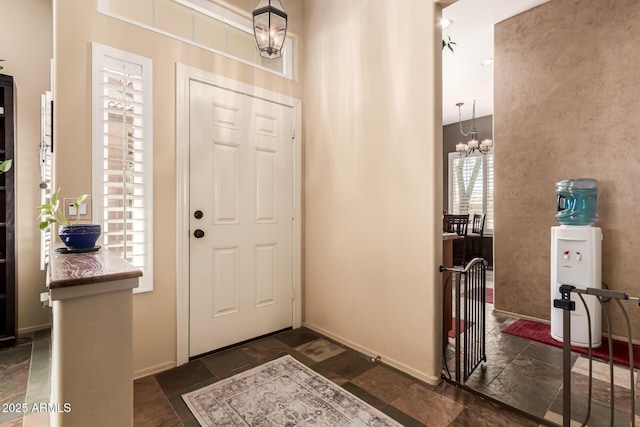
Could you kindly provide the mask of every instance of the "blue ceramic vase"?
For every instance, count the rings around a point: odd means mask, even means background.
[[[59,227],[58,234],[62,241],[69,250],[81,250],[93,248],[97,240],[101,234],[101,226],[98,224],[74,224],[76,225],[62,226]]]

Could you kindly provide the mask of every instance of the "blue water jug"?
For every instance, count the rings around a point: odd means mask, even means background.
[[[558,181],[556,184],[557,206],[556,219],[560,224],[583,226],[590,225],[596,222],[597,218],[597,180],[589,178],[581,178],[579,179],[569,179]]]

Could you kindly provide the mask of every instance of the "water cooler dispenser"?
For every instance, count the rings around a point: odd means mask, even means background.
[[[577,288],[601,288],[601,260],[602,234],[600,228],[591,226],[597,219],[597,180],[584,178],[559,181],[555,184],[558,204],[556,219],[561,225],[551,228],[551,300],[562,298],[558,288],[563,284],[573,285]],[[589,343],[588,317],[585,308],[578,295],[572,294],[571,299],[575,301],[576,310],[571,312],[571,345],[588,347]],[[601,305],[593,295],[583,295],[590,315],[592,347],[601,346],[602,329],[601,324]],[[563,310],[551,306],[551,337],[559,341],[563,341]]]

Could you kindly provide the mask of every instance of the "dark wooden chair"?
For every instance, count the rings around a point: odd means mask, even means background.
[[[445,214],[443,218],[443,231],[446,232],[456,233],[460,237],[453,241],[454,261],[453,259],[454,265],[464,265],[466,258],[466,241],[469,219],[469,214],[458,215],[450,214]]]
[[[473,217],[471,227],[472,228],[471,232],[467,234],[465,241],[467,258],[464,260],[467,262],[476,257],[482,257],[482,238],[484,233],[484,229],[486,217],[486,214],[474,214]]]

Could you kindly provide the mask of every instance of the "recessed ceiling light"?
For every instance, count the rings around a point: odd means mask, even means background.
[[[446,18],[442,18],[441,21],[441,26],[444,30],[445,29],[452,25],[453,21],[453,20]]]
[[[484,60],[481,63],[482,66],[488,66],[493,64],[493,58],[488,58]]]

